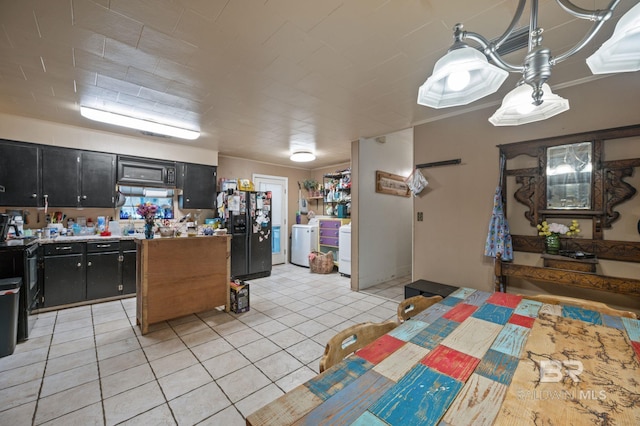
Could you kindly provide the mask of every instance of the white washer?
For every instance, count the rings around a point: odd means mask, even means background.
[[[309,267],[309,255],[312,251],[317,250],[317,242],[318,226],[317,221],[315,223],[305,224],[296,224],[292,226],[291,260],[291,263],[300,266]]]
[[[339,251],[338,270],[340,274],[347,276],[351,275],[351,223],[341,226],[339,229]]]

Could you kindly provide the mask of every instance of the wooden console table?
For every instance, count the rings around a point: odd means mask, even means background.
[[[142,334],[146,334],[151,324],[209,310],[219,306],[225,306],[225,310],[229,312],[230,254],[230,244],[231,236],[209,236],[177,238],[158,238],[146,240],[137,240],[137,271],[136,276],[137,318]]]
[[[640,296],[640,279],[624,278],[600,275],[595,273],[549,267],[541,267],[515,264],[510,262],[503,262],[499,253],[495,261],[495,291],[506,292],[506,277],[513,277],[528,280],[551,282],[559,285],[585,288],[605,291],[622,294],[636,296]]]

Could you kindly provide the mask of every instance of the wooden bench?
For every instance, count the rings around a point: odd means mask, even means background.
[[[404,286],[404,295],[405,299],[411,297],[418,295],[422,295],[428,297],[439,295],[445,298],[459,288],[457,287],[420,279]]]

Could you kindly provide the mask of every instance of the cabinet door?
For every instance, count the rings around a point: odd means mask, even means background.
[[[78,184],[80,153],[78,150],[50,147],[43,147],[42,152],[42,180],[43,196],[47,198],[49,207],[77,207],[79,190]]]
[[[116,155],[110,154],[84,151],[81,153],[80,198],[80,205],[83,207],[96,207],[113,208],[115,204],[115,165]]]
[[[44,257],[44,278],[43,282],[44,302],[44,307],[49,307],[84,301],[86,294],[85,276],[86,272],[82,253],[73,255],[49,257]]]
[[[122,290],[121,294],[136,294],[136,251],[123,251],[122,272]]]
[[[38,148],[35,146],[14,144],[7,142],[0,142],[0,206],[38,207],[39,198],[39,179]]]
[[[180,199],[180,207],[186,209],[215,209],[216,191],[216,167],[196,164],[185,163],[182,185],[183,189],[183,194]]]
[[[91,300],[120,295],[119,288],[120,283],[119,276],[119,252],[110,252],[108,253],[103,253],[87,254],[87,299]]]

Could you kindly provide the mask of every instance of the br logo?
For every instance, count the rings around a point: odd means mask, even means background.
[[[552,360],[542,360],[539,362],[540,366],[540,383],[554,383],[562,381],[563,377],[566,375],[570,377],[574,383],[580,382],[578,377],[583,371],[583,364],[579,361],[568,360],[564,361]]]

